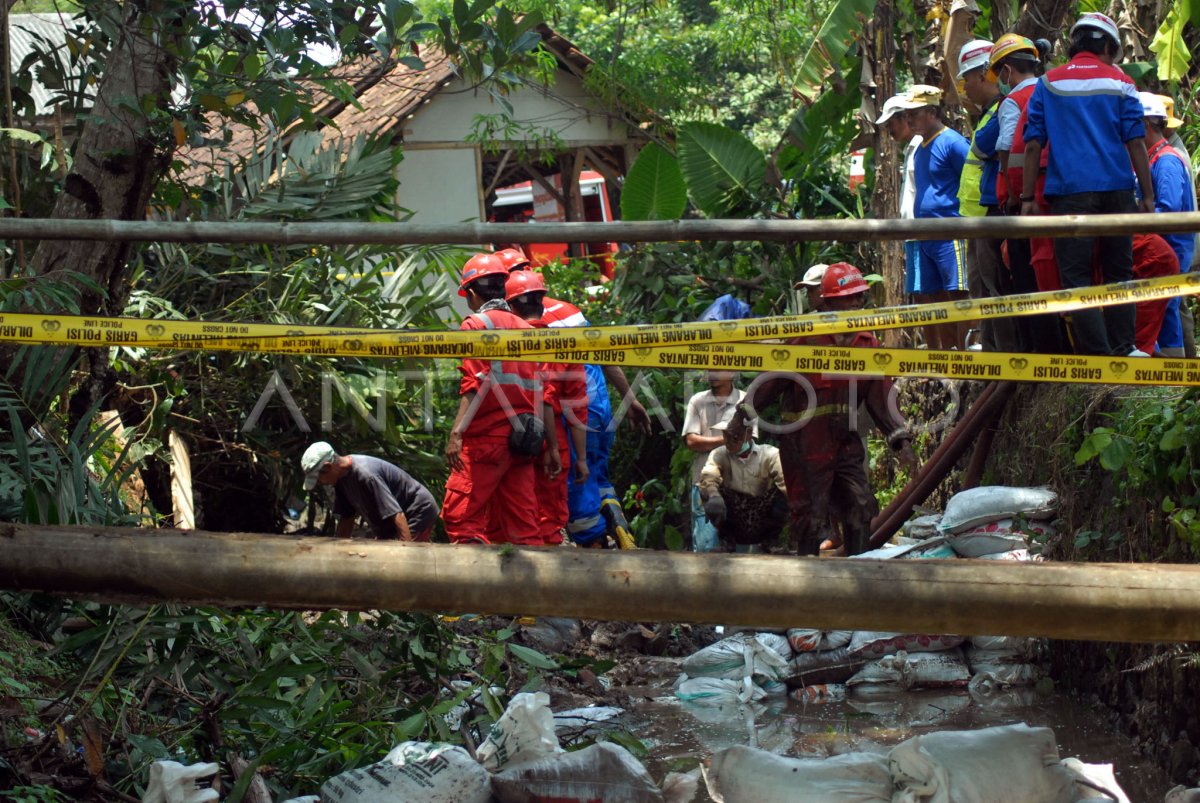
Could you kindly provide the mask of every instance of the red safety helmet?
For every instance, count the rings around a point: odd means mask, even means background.
[[[508,248],[495,252],[495,255],[501,259],[508,271],[524,270],[530,267],[531,263],[529,258],[522,250],[515,248]]]
[[[496,253],[482,252],[473,256],[464,264],[458,294],[459,296],[466,297],[466,286],[486,275],[499,275],[506,276],[509,272],[503,261]]]
[[[531,270],[514,270],[508,277],[505,286],[505,301],[510,301],[519,296],[533,292],[546,292],[546,288],[542,274]]]
[[[827,298],[847,296],[867,292],[869,287],[858,268],[842,261],[829,266],[822,279],[821,288],[822,297]]]

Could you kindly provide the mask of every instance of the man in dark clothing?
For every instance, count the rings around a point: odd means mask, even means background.
[[[356,515],[368,521],[379,540],[428,541],[438,514],[437,502],[428,490],[403,470],[385,461],[366,455],[338,455],[331,445],[323,441],[312,444],[306,451],[301,461],[305,476],[305,490],[311,490],[318,484],[334,486],[335,500],[333,511],[339,518],[336,535],[342,538],[351,538]]]

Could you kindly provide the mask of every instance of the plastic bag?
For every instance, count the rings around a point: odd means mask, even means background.
[[[790,758],[739,745],[717,752],[706,767],[702,768],[709,795],[717,803],[827,803],[834,800],[843,803],[883,803],[892,799],[887,759],[880,755],[865,753],[850,753],[826,759],[810,759]]]
[[[874,658],[881,657],[901,651],[912,652],[932,652],[955,648],[963,643],[964,637],[953,635],[912,634],[865,631],[856,631],[848,647],[848,654]]]
[[[560,742],[570,745],[588,738],[594,738],[616,727],[614,720],[625,712],[623,708],[607,706],[595,706],[553,713],[553,718],[556,736]]]
[[[703,311],[698,319],[700,321],[713,321],[737,319],[750,317],[751,308],[748,303],[737,298],[731,294],[726,294],[719,297],[707,308]]]
[[[527,803],[550,800],[563,803],[589,803],[593,801],[627,801],[631,803],[663,803],[663,794],[640,762],[624,748],[608,742],[601,742],[575,752],[555,754],[509,767],[491,776],[492,791],[502,803]]]
[[[1045,519],[1053,517],[1058,507],[1058,497],[1054,491],[1044,488],[1028,488],[997,486],[983,486],[966,490],[954,495],[947,505],[938,529],[941,533],[958,533],[984,523],[1017,516],[1033,519]]]
[[[994,801],[1038,801],[1044,803],[1071,803],[1075,798],[1075,778],[1060,763],[1053,730],[1046,728],[1031,728],[1023,723],[972,731],[946,731],[916,736],[895,747],[889,754],[892,779],[896,787],[893,803],[982,803]]]
[[[549,696],[542,692],[532,693],[521,693],[514,696],[505,712],[489,731],[487,736],[476,751],[477,758],[486,770],[496,772],[509,765],[533,760],[562,751],[556,735],[553,713],[549,707]]]
[[[946,538],[940,535],[913,543],[901,545],[883,547],[851,556],[852,559],[953,558],[957,556],[946,542]]]
[[[394,747],[381,762],[345,772],[327,780],[321,787],[322,803],[394,803],[401,800],[428,803],[487,803],[491,795],[489,773],[460,746],[422,742],[406,742]]]
[[[987,693],[997,690],[1015,686],[1026,686],[1034,684],[1044,674],[1037,665],[1022,663],[1020,664],[978,664],[972,666],[972,676],[969,686],[972,691]]]
[[[907,653],[903,651],[868,663],[845,684],[851,688],[865,684],[886,684],[894,686],[898,691],[919,688],[965,688],[970,681],[971,675],[961,650],[955,649],[941,652],[927,653]]]
[[[771,633],[739,633],[707,647],[684,659],[681,669],[692,678],[702,677],[736,679],[752,676],[759,676],[772,680],[778,680],[785,674],[791,651],[786,637]]]
[[[147,788],[142,798],[142,803],[210,803],[219,799],[218,790],[198,786],[198,782],[215,774],[220,770],[217,763],[199,763],[186,766],[178,762],[161,760],[151,763]]]

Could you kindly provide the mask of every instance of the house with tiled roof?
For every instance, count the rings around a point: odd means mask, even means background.
[[[315,91],[313,113],[329,121],[321,127],[330,141],[365,134],[387,137],[404,152],[398,169],[398,204],[411,212],[414,223],[534,219],[582,220],[595,218],[597,186],[603,183],[605,212],[612,220],[622,177],[660,122],[647,112],[635,114],[601,100],[586,87],[585,76],[594,63],[548,26],[540,25],[543,46],[557,58],[555,78],[548,86],[529,79],[504,94],[502,102],[489,88],[470,85],[460,77],[447,57],[426,47],[421,53],[421,70],[396,61],[386,63],[362,58],[334,67],[334,73],[352,87],[354,103]],[[186,149],[178,155],[188,167],[184,176],[194,179],[250,159],[262,148],[268,134],[243,126],[233,126],[226,144]],[[540,204],[541,216],[526,208],[523,217],[513,214],[513,207]],[[497,121],[505,103],[509,108],[504,124],[488,126],[486,119]],[[286,140],[288,132],[273,132]]]

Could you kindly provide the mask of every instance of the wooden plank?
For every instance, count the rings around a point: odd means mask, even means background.
[[[268,606],[278,608],[449,611],[518,615],[552,615],[622,621],[705,622],[749,626],[1031,636],[1127,642],[1175,642],[1200,640],[1200,566],[1159,564],[1071,564],[952,560],[872,560],[539,548],[510,549],[266,535],[0,524],[0,588],[116,601]]]

